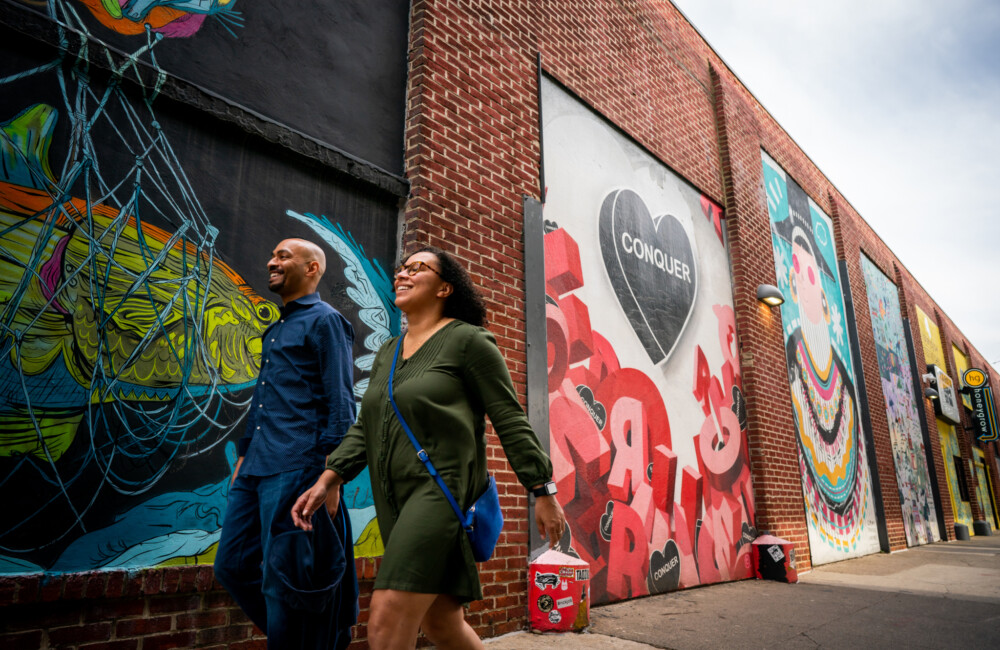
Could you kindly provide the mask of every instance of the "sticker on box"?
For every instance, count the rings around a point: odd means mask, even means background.
[[[541,589],[545,589],[551,586],[551,587],[556,588],[560,583],[560,577],[555,573],[537,573],[535,577],[535,584]]]

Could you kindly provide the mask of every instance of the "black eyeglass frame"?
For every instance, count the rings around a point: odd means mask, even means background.
[[[421,260],[417,260],[408,264],[402,264],[397,267],[394,272],[394,277],[398,276],[398,275],[405,270],[407,277],[413,277],[425,268],[431,271],[443,279],[443,277],[441,273],[425,262]]]

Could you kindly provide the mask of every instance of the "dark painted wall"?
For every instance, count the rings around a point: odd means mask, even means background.
[[[113,18],[100,0],[80,0],[69,4],[79,16],[79,23],[60,8],[56,13],[71,26],[77,26],[120,51],[131,54],[147,40],[142,25],[152,23],[151,39],[160,38],[153,49],[158,66],[169,74],[191,82],[227,100],[347,152],[397,175],[403,172],[403,128],[409,0],[346,0],[317,4],[288,3],[275,0],[212,0],[208,14],[169,10],[166,0],[142,0],[130,2],[136,15],[131,19],[126,8],[120,18]]]
[[[398,326],[385,271],[395,259],[398,199],[199,111],[140,87],[126,73],[124,82],[80,56],[80,39],[67,31],[64,52],[0,25],[0,377],[0,501],[0,573],[63,572],[212,562],[241,423],[257,376],[261,333],[277,317],[277,298],[267,292],[265,265],[276,242],[299,235],[324,247],[329,265],[320,293],[354,323],[357,392],[363,389],[371,354]],[[377,554],[380,543],[370,525],[370,496],[363,476],[347,495],[360,556]],[[163,60],[180,39],[161,42]],[[89,56],[100,61],[100,48],[91,41]]]

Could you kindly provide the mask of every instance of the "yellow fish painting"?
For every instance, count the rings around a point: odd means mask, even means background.
[[[136,202],[121,209],[59,195],[46,159],[57,113],[54,108],[39,103],[2,126],[0,170],[0,457],[30,455],[52,464],[69,448],[89,406],[114,402],[155,403],[186,402],[252,387],[256,380],[261,352],[261,333],[279,316],[277,306],[258,295],[230,266],[213,255],[212,235],[186,224],[172,233],[144,221]]]

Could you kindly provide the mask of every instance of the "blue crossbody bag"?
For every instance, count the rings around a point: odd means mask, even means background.
[[[485,491],[467,511],[463,512],[426,453],[417,440],[396,405],[393,394],[393,379],[403,336],[399,337],[393,359],[388,385],[388,389],[390,402],[402,427],[416,451],[417,455],[446,497],[470,541],[476,562],[485,562],[491,557],[503,526],[503,519],[495,479],[489,475],[489,484]]]

